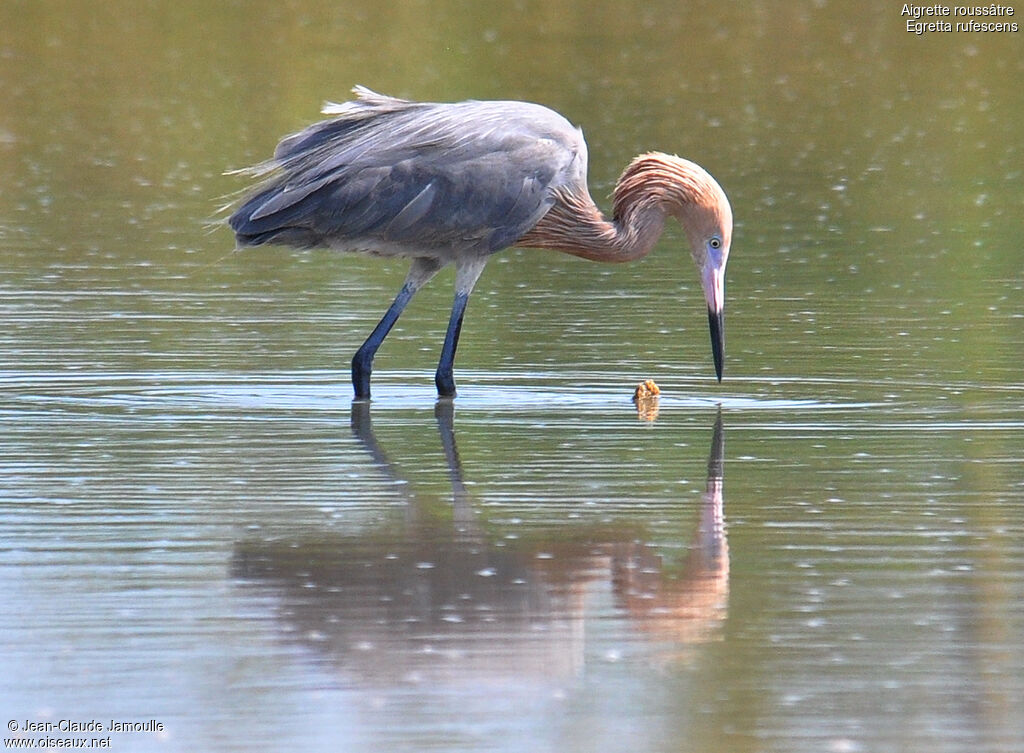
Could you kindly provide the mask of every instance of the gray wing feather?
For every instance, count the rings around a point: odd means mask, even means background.
[[[559,115],[541,106],[515,102],[468,102],[446,105],[414,103],[362,92],[359,100],[325,109],[336,116],[283,139],[275,153],[274,172],[228,220],[244,246],[270,242],[294,245],[389,249],[393,253],[423,254],[431,249],[497,251],[512,244],[542,218],[553,202],[552,190],[565,182],[586,156],[581,134]]]

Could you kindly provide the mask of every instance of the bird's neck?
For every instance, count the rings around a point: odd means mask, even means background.
[[[590,260],[614,263],[628,262],[642,257],[649,253],[661,235],[664,227],[665,213],[658,201],[637,201],[625,207],[620,207],[617,201],[615,217],[609,219],[602,214],[589,195],[561,190],[554,205],[538,224],[517,242],[517,246],[553,249]]]

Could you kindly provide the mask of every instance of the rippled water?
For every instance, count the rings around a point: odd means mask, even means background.
[[[114,750],[575,751],[1008,751],[1024,749],[1024,290],[1021,54],[1018,35],[908,36],[895,5],[749,4],[513,4],[502,8],[344,3],[67,7],[11,2],[0,9],[0,333],[0,695],[11,740],[70,736],[25,729],[26,722],[155,721],[161,729],[98,733]],[[278,136],[311,120],[321,99],[340,99],[355,82],[417,98],[516,97],[551,103],[586,128],[595,196],[602,203],[622,165],[641,149],[673,150],[703,161],[727,187],[738,221],[729,273],[725,381],[715,383],[700,289],[674,229],[643,262],[612,268],[520,249],[491,262],[470,304],[456,368],[459,397],[437,402],[432,377],[451,300],[451,276],[442,275],[413,302],[375,361],[373,403],[352,403],[347,362],[401,283],[402,265],[323,252],[232,251],[230,234],[205,226],[224,195],[242,187],[221,171],[265,158]],[[633,387],[651,377],[662,387],[657,401],[633,404]]]
[[[639,417],[629,398],[595,378],[593,388],[530,387],[505,374],[469,374],[480,383],[453,402],[438,402],[408,374],[386,374],[373,407],[338,396],[341,373],[167,373],[4,374],[4,573],[7,698],[28,718],[129,716],[162,719],[169,732],[128,746],[238,749],[284,736],[297,745],[349,749],[664,749],[681,741],[696,748],[913,746],[922,735],[937,749],[1011,749],[1020,735],[1023,521],[1020,504],[1021,420],[1008,418],[997,390],[975,415],[902,400],[881,404],[759,398],[753,393],[721,400],[697,393],[662,396],[655,421]]]

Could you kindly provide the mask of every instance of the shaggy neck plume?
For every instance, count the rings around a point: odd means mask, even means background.
[[[701,167],[680,158],[658,153],[650,153],[635,158],[618,180],[613,195],[613,215],[610,220],[603,215],[586,192],[580,193],[567,188],[560,189],[554,205],[535,227],[517,242],[517,246],[553,249],[595,261],[626,262],[643,257],[651,250],[663,231],[666,214],[677,214],[684,220],[690,213],[705,210],[719,201],[720,188]]]

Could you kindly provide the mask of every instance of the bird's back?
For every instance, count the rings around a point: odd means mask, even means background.
[[[332,116],[280,141],[272,161],[253,170],[267,177],[228,219],[242,246],[275,243],[303,247],[325,246],[366,251],[385,255],[428,256],[447,261],[461,253],[490,253],[511,245],[543,217],[553,202],[552,190],[567,184],[585,184],[586,150],[581,133],[560,115],[539,105],[520,102],[466,102],[446,104],[408,102],[357,89],[358,99],[338,105],[328,105],[323,112]]]

